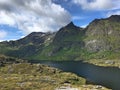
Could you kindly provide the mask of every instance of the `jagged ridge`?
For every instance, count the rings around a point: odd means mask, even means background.
[[[118,15],[114,15],[110,17],[105,19],[96,19],[87,26],[87,28],[83,29],[74,25],[72,22],[66,26],[60,29],[58,32],[54,33],[43,33],[39,32],[39,33],[36,32],[32,33],[24,38],[16,41],[4,42],[0,43],[0,49],[1,49],[0,53],[11,56],[28,59],[45,60],[76,60],[87,59],[104,58],[108,59],[113,58],[120,58],[119,53],[120,55],[120,16]]]

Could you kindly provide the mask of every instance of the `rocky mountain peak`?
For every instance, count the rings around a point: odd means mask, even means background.
[[[108,18],[108,19],[112,21],[120,22],[120,15],[113,15]]]
[[[112,50],[114,51],[119,49],[120,47],[120,42],[119,44],[120,40],[119,38],[120,34],[120,16],[118,15],[112,15],[111,17],[104,19],[96,19],[92,22],[90,24],[87,28],[86,33],[87,38],[86,39],[85,44],[86,42],[86,47],[89,51],[93,52],[106,51]]]
[[[74,29],[78,26],[75,26],[73,22],[70,22],[69,24],[61,28],[60,31],[69,31]]]
[[[111,16],[109,17],[111,18],[120,18],[120,15],[113,15]]]
[[[96,24],[102,24],[102,22],[107,21],[107,20],[111,22],[120,22],[120,15],[113,15],[109,17],[108,18],[96,19],[91,22],[89,26],[94,25],[92,26],[96,26]],[[109,23],[109,22],[108,21],[108,23]]]
[[[42,32],[33,32],[31,33],[26,37],[30,37],[39,36],[44,36],[46,34]]]
[[[73,22],[71,22],[66,26],[68,27],[75,26]]]

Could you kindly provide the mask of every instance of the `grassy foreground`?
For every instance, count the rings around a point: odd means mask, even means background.
[[[65,84],[68,84],[72,87],[77,88],[79,90],[86,90],[87,87],[87,90],[92,90],[93,88],[97,88],[96,86],[92,85],[85,85],[86,80],[83,78],[76,76],[75,74],[63,72],[57,69],[49,67],[44,65],[36,64],[32,64],[32,65],[28,63],[17,63],[19,64],[15,64],[5,65],[5,66],[0,68],[0,85],[1,89],[0,90],[56,90],[54,89],[63,86],[65,86]],[[108,90],[106,89],[102,87],[102,88],[96,90]]]
[[[25,62],[21,61],[23,60],[12,59],[14,58],[9,58],[5,56],[1,56],[0,59],[0,90],[58,90],[56,89],[61,90],[63,89],[59,89],[64,86],[64,87],[68,87],[75,88],[75,90],[94,90],[92,89],[99,90],[109,90],[101,86],[93,85],[86,85],[86,80],[83,78],[79,77],[76,75],[72,73],[70,73],[64,72],[55,68],[50,67],[45,65],[37,64],[32,64]],[[69,89],[64,89],[67,90]]]

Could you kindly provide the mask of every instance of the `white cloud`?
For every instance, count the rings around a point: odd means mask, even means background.
[[[110,17],[112,15],[120,15],[120,10],[116,11],[111,11],[107,13],[107,17]]]
[[[116,9],[120,8],[120,4],[119,6],[120,0],[72,0],[73,3],[81,6],[82,9],[91,10],[107,10]]]
[[[0,30],[0,39],[2,39],[6,37],[7,36],[7,32],[3,30]]]
[[[21,30],[25,33],[27,34],[33,32],[42,32],[53,31],[57,30],[61,27],[66,25],[67,24],[71,21],[71,17],[69,13],[62,7],[61,6],[54,3],[50,0],[8,0],[0,0],[0,18],[3,18],[0,20],[0,24],[5,24],[10,25],[14,27],[16,27]]]
[[[15,23],[14,19],[6,12],[6,14],[3,10],[2,13],[0,10],[0,24],[1,24],[14,25]]]

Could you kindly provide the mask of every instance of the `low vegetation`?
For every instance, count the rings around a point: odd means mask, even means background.
[[[55,89],[59,88],[63,86],[66,87],[70,86],[69,87],[77,88],[79,90],[89,90],[97,88],[101,90],[109,90],[101,86],[93,85],[86,85],[86,80],[83,78],[79,77],[76,75],[72,73],[70,73],[64,72],[55,68],[50,67],[45,65],[37,64],[33,64],[25,62],[22,61],[14,58],[3,56],[5,55],[0,55],[0,61],[3,62],[3,61],[5,62],[0,65],[0,90],[57,90]],[[12,62],[11,60],[12,58]]]

